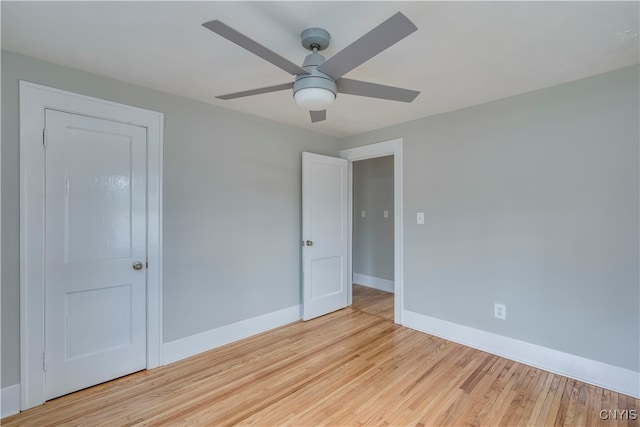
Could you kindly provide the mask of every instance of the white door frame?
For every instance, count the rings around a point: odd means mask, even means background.
[[[43,369],[45,342],[45,296],[44,221],[45,217],[44,190],[44,172],[45,158],[43,144],[45,109],[51,109],[145,127],[147,131],[147,253],[148,258],[147,281],[147,370],[162,365],[162,226],[162,162],[163,114],[151,111],[60,90],[20,80],[20,340],[21,411],[45,402],[45,374]]]
[[[348,271],[349,282],[348,305],[352,305],[352,279],[353,275],[352,266],[353,224],[353,161],[375,158],[390,155],[394,155],[394,322],[402,325],[403,301],[403,199],[402,184],[403,168],[402,147],[403,141],[401,138],[340,151],[340,157],[349,160],[348,171]]]

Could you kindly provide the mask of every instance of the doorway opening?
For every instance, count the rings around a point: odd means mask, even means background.
[[[392,223],[393,227],[392,239],[393,243],[392,250],[393,263],[392,272],[392,280],[387,279],[379,280],[369,280],[369,284],[380,285],[378,290],[393,289],[393,321],[398,324],[402,324],[403,304],[403,249],[402,245],[403,235],[403,220],[402,167],[403,163],[402,148],[402,138],[388,141],[358,147],[341,151],[340,156],[349,161],[349,195],[348,234],[349,238],[348,269],[349,280],[348,305],[353,305],[353,283],[359,284],[363,277],[356,274],[364,274],[354,269],[354,250],[358,252],[354,238],[355,216],[359,215],[362,220],[362,208],[359,213],[354,206],[354,167],[359,168],[355,163],[364,160],[382,158],[386,157],[392,159],[393,166],[392,170],[393,182],[393,205],[389,209],[383,208],[377,208],[375,213],[371,211],[372,215],[376,214],[387,220],[387,224]],[[383,217],[387,209],[387,218]],[[368,216],[365,208],[365,218]],[[356,291],[363,290],[356,287]],[[360,256],[356,252],[355,256]]]
[[[394,317],[393,309],[394,283],[394,159],[392,155],[353,161],[352,170],[352,201],[353,205],[352,228],[352,305],[355,309],[393,321]]]

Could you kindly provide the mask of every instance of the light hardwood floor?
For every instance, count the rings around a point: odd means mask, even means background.
[[[640,402],[636,399],[553,374],[393,324],[384,308],[391,297],[391,317],[393,312],[392,294],[356,288],[353,306],[308,322],[297,322],[155,370],[141,372],[56,399],[17,415],[2,420],[2,426],[99,426],[160,425],[164,426],[239,425],[351,426],[370,425],[428,426],[433,425],[466,426],[564,425],[585,426],[638,426],[638,420],[601,420],[600,410],[639,411]]]
[[[353,283],[353,298],[352,307],[356,310],[362,311],[366,313],[381,317],[388,320],[393,321],[394,319],[394,295],[395,294],[360,285]]]

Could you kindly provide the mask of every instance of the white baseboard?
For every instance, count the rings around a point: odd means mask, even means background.
[[[403,310],[403,326],[436,336],[528,365],[634,397],[640,399],[640,372],[638,372],[540,346],[526,342],[419,314],[411,311]]]
[[[11,386],[0,389],[0,418],[4,418],[18,413],[20,412],[20,384],[16,384]]]
[[[372,276],[365,275],[357,273],[353,273],[353,282],[360,285],[384,291],[394,293],[394,281],[380,278]]]
[[[301,313],[302,305],[297,305],[274,312],[241,321],[166,343],[163,346],[163,364],[169,364],[183,359],[221,346],[281,326],[294,322],[302,318]]]

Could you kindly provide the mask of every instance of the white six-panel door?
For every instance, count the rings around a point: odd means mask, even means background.
[[[46,399],[52,398],[146,368],[146,128],[51,110],[46,110],[45,239],[45,298],[46,304],[45,341]]]
[[[303,319],[308,320],[337,310],[347,306],[349,288],[348,283],[347,256],[348,250],[347,229],[348,190],[347,160],[304,152],[302,156],[303,184],[303,212],[302,225],[303,247],[302,251],[303,267]]]

